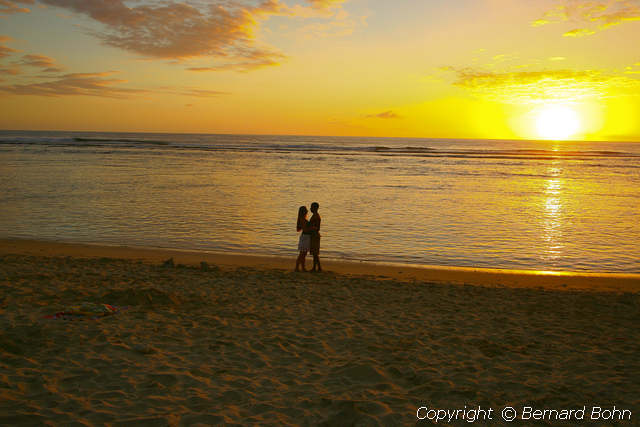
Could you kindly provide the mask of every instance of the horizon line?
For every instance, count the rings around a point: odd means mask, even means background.
[[[316,137],[339,138],[349,138],[402,139],[413,139],[434,140],[457,141],[473,141],[516,142],[560,142],[583,143],[605,143],[609,142],[624,143],[640,143],[640,136],[636,139],[598,139],[594,140],[576,139],[557,140],[549,139],[510,138],[454,137],[445,137],[377,136],[330,135],[316,134],[306,134],[252,133],[201,132],[171,132],[149,131],[122,131],[82,130],[55,130],[47,129],[43,130],[9,129],[0,129],[0,132],[61,132],[80,133],[87,132],[91,133],[114,134],[119,133],[169,135],[225,135],[248,136],[273,136],[296,137]]]

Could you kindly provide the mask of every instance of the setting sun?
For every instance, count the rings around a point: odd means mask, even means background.
[[[536,119],[536,126],[538,134],[542,139],[562,140],[571,137],[579,131],[580,127],[580,120],[577,113],[569,107],[555,105],[553,106],[548,106],[541,110]]]

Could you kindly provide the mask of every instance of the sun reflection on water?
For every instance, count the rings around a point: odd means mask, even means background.
[[[545,259],[554,260],[560,257],[564,246],[561,242],[563,234],[562,228],[563,224],[563,201],[562,197],[564,182],[560,177],[562,169],[555,166],[548,168],[548,173],[552,178],[547,179],[544,192],[544,211],[542,224],[543,230],[542,235],[547,247]]]

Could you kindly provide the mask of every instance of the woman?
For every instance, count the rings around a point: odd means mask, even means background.
[[[301,235],[300,235],[298,247],[299,253],[296,263],[295,271],[300,271],[299,267],[301,266],[301,271],[306,271],[305,264],[307,252],[310,250],[311,237],[312,231],[309,223],[307,219],[308,210],[305,206],[301,206],[299,209],[296,229],[298,232],[302,231]]]

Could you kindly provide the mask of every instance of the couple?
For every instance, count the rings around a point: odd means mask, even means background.
[[[301,233],[298,246],[299,254],[296,263],[295,271],[300,271],[300,265],[302,271],[306,271],[305,263],[307,252],[311,252],[313,256],[313,265],[312,272],[318,271],[322,271],[319,260],[320,240],[320,227],[321,219],[318,213],[319,205],[317,202],[313,202],[309,208],[313,215],[307,221],[307,216],[308,212],[306,206],[300,206],[297,221],[297,231]]]

